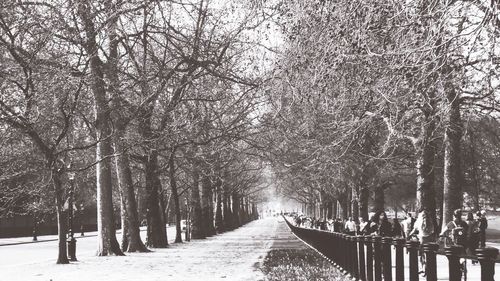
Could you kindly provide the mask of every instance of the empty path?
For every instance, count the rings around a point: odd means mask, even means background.
[[[95,246],[95,238],[85,238],[86,242],[94,239],[94,243],[80,243],[77,247],[77,257],[80,261],[67,265],[55,265],[56,242],[7,246],[0,247],[1,262],[0,267],[0,280],[43,280],[47,281],[72,280],[222,280],[263,280],[264,276],[258,268],[259,263],[263,260],[269,250],[273,248],[296,248],[305,247],[290,232],[287,226],[283,223],[281,218],[274,217],[258,220],[250,223],[233,231],[205,239],[181,244],[172,244],[166,249],[155,249],[150,253],[132,253],[122,257],[98,257],[94,256]],[[30,257],[29,261],[21,261],[23,254]],[[32,257],[39,256],[38,262]],[[12,261],[8,258],[16,256]]]

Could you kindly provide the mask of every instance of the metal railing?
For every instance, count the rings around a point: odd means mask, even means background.
[[[405,281],[405,247],[408,257],[408,280],[415,281],[419,280],[419,248],[423,251],[426,261],[425,272],[426,280],[431,281],[437,280],[437,262],[436,257],[439,247],[438,243],[424,243],[421,248],[419,242],[402,238],[398,238],[374,236],[353,236],[341,233],[298,227],[292,224],[285,218],[286,222],[293,233],[300,239],[319,252],[347,275],[355,280],[379,281],[383,280],[388,281]],[[486,247],[477,249],[475,253],[481,267],[481,281],[494,281],[495,265],[499,250],[495,248]],[[444,253],[448,259],[449,281],[458,281],[462,279],[463,272],[459,259],[465,257],[460,253],[464,252],[462,246],[444,247]],[[392,258],[392,246],[395,247],[395,259]],[[392,276],[393,261],[395,266],[395,275]]]

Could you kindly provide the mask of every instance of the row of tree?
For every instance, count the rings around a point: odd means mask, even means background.
[[[498,119],[500,111],[500,50],[498,42],[500,31],[500,7],[497,1],[444,1],[440,0],[380,1],[288,1],[279,7],[286,48],[274,72],[275,78],[270,86],[274,94],[271,99],[273,112],[268,114],[266,123],[272,133],[264,139],[274,148],[270,155],[283,192],[314,209],[320,209],[316,216],[337,216],[336,211],[343,208],[345,215],[368,218],[369,211],[379,211],[389,207],[419,211],[426,210],[449,222],[454,210],[466,204],[477,209],[488,204],[498,205],[500,197],[498,192],[500,155],[500,124]]]
[[[258,4],[247,2],[196,0],[191,1],[135,0],[84,0],[18,1],[11,0],[0,3],[0,127],[1,133],[0,204],[2,216],[20,213],[40,214],[56,211],[59,242],[58,263],[69,263],[66,253],[67,215],[64,206],[68,196],[68,175],[75,173],[82,200],[97,207],[98,255],[123,255],[123,251],[147,251],[147,247],[167,247],[166,226],[169,209],[174,213],[177,231],[176,242],[182,242],[180,225],[182,198],[187,199],[192,219],[192,238],[202,238],[237,227],[257,216],[256,204],[263,186],[258,172],[263,168],[253,140],[260,130],[256,125],[257,112],[263,100],[257,89],[260,82],[259,67],[254,58],[260,54],[259,29],[269,16]],[[120,247],[115,235],[117,202],[119,206],[124,236]],[[146,244],[141,240],[139,228],[142,216],[146,217],[147,231]]]

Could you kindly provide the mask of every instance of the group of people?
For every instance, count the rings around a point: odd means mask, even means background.
[[[465,249],[467,254],[472,255],[477,247],[485,247],[485,234],[488,226],[488,222],[485,216],[485,212],[475,212],[475,218],[472,212],[468,213],[465,222],[462,218],[462,210],[455,210],[453,216],[453,220],[447,223],[446,226],[440,234],[440,237],[447,238],[445,242],[463,246]]]
[[[396,218],[389,220],[385,211],[375,212],[367,222],[361,217],[357,220],[353,220],[352,216],[343,220],[339,218],[327,220],[301,216],[295,216],[295,222],[297,226],[312,228],[328,231],[344,233],[351,235],[377,235],[385,237],[400,237],[408,239],[417,239],[422,244],[429,242],[436,242],[438,237],[446,237],[449,245],[451,243],[463,246],[468,252],[472,254],[476,248],[485,246],[485,235],[488,224],[484,211],[473,213],[468,213],[466,220],[462,219],[462,210],[455,210],[453,220],[447,224],[443,231],[439,232],[437,219],[425,210],[418,214],[416,219],[408,212],[401,222]]]
[[[444,238],[446,246],[453,245],[458,245],[463,246],[464,254],[473,255],[475,251],[478,247],[485,247],[485,235],[488,224],[485,211],[471,212],[467,214],[466,221],[462,217],[462,211],[459,209],[454,211],[453,216],[453,220],[445,224],[441,232],[435,215],[433,216],[429,211],[424,210],[419,213],[415,220],[409,212],[401,223],[397,218],[393,218],[391,223],[384,211],[377,212],[370,217],[369,222],[360,217],[356,222],[350,217],[343,221],[338,218],[334,220],[330,220],[310,218],[302,216],[296,216],[295,221],[298,226],[321,229],[322,230],[345,233],[351,235],[378,235],[384,237],[402,237],[408,240],[413,239],[417,239],[421,245],[431,242],[437,242],[439,238]],[[419,251],[421,269],[420,273],[425,275],[425,257],[422,250]],[[461,267],[465,268],[465,262]],[[473,260],[473,264],[478,262]]]

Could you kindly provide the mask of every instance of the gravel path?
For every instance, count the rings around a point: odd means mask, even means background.
[[[236,230],[206,239],[180,244],[174,244],[166,249],[156,249],[151,253],[133,253],[123,257],[97,257],[92,254],[93,248],[78,248],[81,254],[76,256],[80,261],[66,265],[54,265],[54,259],[47,260],[46,256],[54,256],[55,242],[43,242],[43,248],[30,247],[30,244],[0,247],[0,254],[2,258],[0,280],[43,280],[47,281],[72,280],[188,280],[263,280],[265,275],[257,268],[271,248],[292,247],[304,247],[301,243],[291,234],[280,218],[268,218],[252,222]],[[36,255],[40,256],[40,261],[27,263],[9,262],[9,256],[14,255],[19,259],[19,255],[23,255],[22,251],[28,251],[30,256]]]

